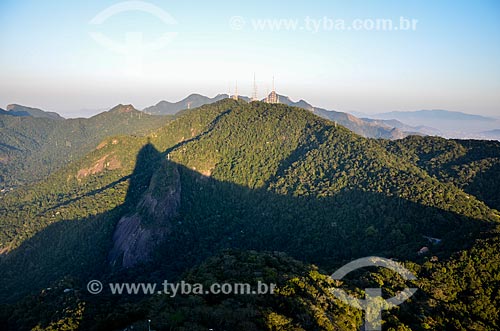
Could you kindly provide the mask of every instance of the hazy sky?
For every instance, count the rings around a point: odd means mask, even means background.
[[[342,111],[377,112],[398,110],[445,109],[500,116],[500,2],[495,0],[456,1],[437,0],[393,1],[376,0],[326,1],[163,1],[131,2],[109,1],[38,1],[0,0],[0,40],[2,47],[0,54],[0,108],[10,103],[18,103],[55,111],[67,116],[88,115],[88,110],[108,108],[119,103],[131,103],[141,109],[162,100],[176,101],[193,92],[213,96],[219,93],[227,93],[237,79],[240,94],[252,95],[253,73],[256,74],[260,98],[269,90],[275,75],[277,91],[294,99],[302,98],[318,106]],[[398,30],[386,31],[370,27],[378,19],[391,19]],[[415,30],[405,30],[405,25],[400,25],[400,18],[418,20]]]

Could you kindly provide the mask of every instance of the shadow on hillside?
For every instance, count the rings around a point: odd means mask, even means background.
[[[452,176],[460,176],[460,170],[465,171],[476,168],[473,165],[470,169],[469,166],[475,163],[481,164],[484,160],[487,165],[479,166],[479,171],[474,170],[474,175],[472,179],[463,189],[466,193],[473,195],[483,202],[489,207],[493,209],[500,210],[500,196],[499,192],[500,164],[496,163],[500,155],[500,141],[476,140],[471,139],[465,140],[454,139],[452,141],[468,150],[465,154],[456,158],[452,159],[441,165],[440,169],[434,170],[436,176],[440,176],[439,172],[443,170],[452,174]],[[425,163],[429,162],[430,159],[433,159],[434,155],[429,155]],[[488,164],[489,162],[494,162],[490,167]],[[445,138],[438,138],[442,140]],[[444,154],[446,151],[442,151]]]
[[[499,183],[498,179],[500,178],[500,164],[495,164],[483,172],[476,174],[472,182],[465,187],[464,191],[470,194],[475,196],[482,201],[491,208],[498,210],[500,210],[500,204]]]
[[[83,198],[86,197],[95,196],[109,189],[114,187],[119,184],[128,180],[132,177],[130,176],[126,176],[117,180],[98,189],[88,192],[83,195],[71,199],[65,200],[65,201],[55,205],[42,211],[41,214],[43,214],[53,210],[55,210],[61,207],[67,206],[71,204],[79,201]]]
[[[299,260],[316,264],[328,272],[355,258],[373,255],[413,260],[422,259],[416,253],[423,245],[430,248],[429,254],[444,257],[471,244],[471,238],[481,230],[483,223],[449,212],[381,194],[359,191],[342,191],[332,197],[322,198],[298,197],[275,194],[264,189],[256,190],[204,176],[179,164],[168,162],[163,154],[147,143],[139,153],[124,204],[108,212],[89,219],[69,220],[52,224],[25,242],[1,261],[0,300],[4,302],[18,299],[24,295],[37,291],[64,277],[72,277],[86,282],[92,278],[117,277],[127,280],[127,275],[152,281],[175,278],[188,268],[226,248],[263,251],[282,251]],[[122,216],[133,212],[137,202],[148,188],[153,174],[166,162],[178,169],[181,181],[181,201],[179,216],[169,220],[167,238],[157,247],[152,261],[132,270],[112,269],[107,260],[116,223]],[[432,245],[423,235],[443,239],[439,245]],[[154,224],[149,226],[165,226],[165,224]]]

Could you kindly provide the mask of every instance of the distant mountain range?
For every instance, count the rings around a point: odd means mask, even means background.
[[[337,123],[344,126],[354,132],[366,137],[371,138],[400,139],[410,135],[440,135],[439,131],[430,127],[420,126],[414,127],[395,120],[377,120],[366,118],[360,118],[348,113],[325,109],[319,107],[315,107],[306,101],[302,99],[297,102],[292,101],[288,96],[279,95],[279,101],[284,104],[309,110],[319,116]]]
[[[381,119],[361,118],[364,121],[371,123],[377,124],[383,126],[387,126],[391,127],[396,128],[407,133],[419,135],[423,135],[440,136],[442,133],[438,130],[431,127],[421,125],[419,126],[411,126],[404,123],[400,121],[393,119],[385,120]]]
[[[460,112],[441,110],[421,110],[405,112],[399,111],[375,114],[365,116],[372,119],[393,120],[399,121],[414,127],[425,127],[424,131],[418,131],[424,133],[430,129],[431,134],[439,135],[448,138],[466,139],[470,138],[475,139],[482,139],[482,132],[493,130],[500,128],[500,120],[494,118]]]
[[[0,114],[7,115],[23,117],[45,118],[59,120],[63,120],[64,118],[58,114],[54,112],[49,112],[36,108],[29,107],[16,104],[11,104],[7,106],[7,110],[0,109]]]
[[[495,129],[497,130],[492,130],[483,132],[484,135],[487,135],[498,136],[496,137],[500,136],[500,129]]]
[[[498,132],[500,125],[500,119],[446,110],[424,110],[404,112],[396,111],[376,114],[372,115],[352,112],[347,113],[316,107],[302,99],[296,102],[284,95],[278,95],[280,103],[308,110],[319,116],[337,123],[364,137],[370,138],[395,139],[401,139],[410,135],[422,135],[441,136],[446,138],[467,139],[485,139],[500,140]],[[152,115],[174,115],[183,110],[194,108],[213,103],[229,97],[227,94],[219,94],[212,98],[200,94],[194,93],[177,102],[161,101],[155,105],[142,109],[146,113]],[[64,120],[59,114],[52,112],[47,112],[40,109],[15,104],[7,106],[7,110],[0,109],[0,114],[22,117],[45,118],[57,120]],[[239,96],[240,100],[250,102],[250,98],[246,96]]]
[[[482,133],[478,134],[478,137],[480,137],[480,139],[491,140],[499,140],[500,142],[500,129],[494,129],[496,130],[492,130],[481,132]]]
[[[493,119],[485,116],[469,114],[461,112],[452,111],[444,110],[421,110],[417,111],[411,111],[405,112],[401,111],[397,111],[382,113],[373,115],[374,117],[382,119],[399,119],[411,121],[416,120],[421,120],[425,121],[432,120],[457,120],[490,121],[495,119]]]

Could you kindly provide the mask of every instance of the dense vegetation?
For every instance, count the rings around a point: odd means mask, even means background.
[[[107,112],[102,113],[88,119],[82,118],[76,119],[48,118],[28,116],[13,116],[0,113],[0,188],[9,188],[28,182],[40,180],[72,161],[78,160],[97,146],[101,140],[109,136],[123,134],[145,135],[169,122],[169,117],[147,115],[136,110],[131,106],[120,105]]]
[[[413,136],[399,141],[387,142],[388,150],[404,157],[423,169],[432,176],[443,182],[451,183],[484,202],[492,208],[500,209],[500,197],[497,190],[500,185],[500,141],[454,140],[448,140],[437,137],[419,137]]]
[[[122,329],[130,325],[140,326],[146,318],[154,318],[156,329],[195,330],[199,329],[298,330],[353,330],[361,325],[361,313],[335,300],[327,290],[332,284],[327,275],[352,258],[375,255],[401,259],[419,276],[419,295],[386,317],[386,330],[457,329],[495,330],[498,325],[498,234],[495,227],[499,220],[497,175],[500,153],[500,144],[488,142],[453,141],[435,138],[411,137],[394,142],[364,138],[302,109],[285,106],[224,100],[214,104],[183,112],[176,119],[145,137],[119,136],[107,138],[86,156],[69,164],[39,183],[20,188],[1,196],[0,267],[0,299],[8,303],[0,317],[10,329],[57,328],[56,323],[80,325],[81,329]],[[167,220],[147,220],[141,226],[151,231],[165,231],[165,240],[159,243],[151,260],[130,270],[110,265],[106,257],[113,244],[113,232],[118,221],[145,208],[143,202],[170,194],[157,186],[162,173],[174,167],[179,174],[181,199],[178,213]],[[273,297],[243,297],[123,298],[91,297],[83,290],[87,281],[92,279],[160,281],[166,279],[180,279],[204,282],[227,280],[256,282],[259,278],[277,283],[281,290]],[[397,288],[403,285],[382,270],[345,283],[353,290],[382,282]],[[426,255],[416,254],[424,245],[430,250]],[[65,287],[73,288],[70,294],[60,295]],[[47,292],[46,286],[60,292]],[[428,238],[439,238],[432,244]]]

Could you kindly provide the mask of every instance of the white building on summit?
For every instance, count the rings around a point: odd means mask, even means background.
[[[274,76],[273,78],[272,90],[271,93],[267,96],[266,97],[265,101],[266,103],[275,104],[280,103],[279,99],[279,95],[276,93],[275,89]]]

